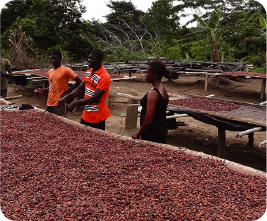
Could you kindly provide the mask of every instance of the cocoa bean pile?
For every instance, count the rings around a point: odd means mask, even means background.
[[[170,100],[169,103],[170,104],[187,107],[195,109],[210,111],[216,112],[223,111],[230,111],[236,109],[240,107],[239,105],[233,102],[220,100],[207,98],[199,97],[191,97],[189,98],[185,98],[173,100]]]
[[[118,136],[92,130],[88,127],[84,128],[66,122],[51,114],[32,110],[25,110],[21,111],[1,111],[1,210],[6,217],[12,220],[220,220],[256,220],[264,214],[266,205],[265,177],[245,174],[229,168],[221,161],[192,155],[180,150],[175,151],[166,149],[161,146],[119,138]]]
[[[254,72],[240,71],[237,71],[233,72],[223,72],[222,75],[237,76],[248,76],[255,77],[266,78],[266,74]]]
[[[2,100],[0,100],[0,106],[2,106],[6,105],[6,102]]]

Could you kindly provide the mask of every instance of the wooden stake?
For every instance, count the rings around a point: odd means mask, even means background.
[[[218,128],[218,141],[217,156],[221,158],[225,158],[226,154],[226,141],[225,130],[221,128]]]
[[[220,87],[219,86],[219,76],[217,74],[216,79],[216,88]]]
[[[266,92],[266,79],[264,79],[262,80],[261,89],[261,95],[260,99],[264,99]]]
[[[208,74],[206,74],[205,81],[205,91],[209,90],[208,89]]]

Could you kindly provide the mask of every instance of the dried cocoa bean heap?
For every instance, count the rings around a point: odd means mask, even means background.
[[[13,220],[173,220],[256,220],[264,214],[266,205],[266,181],[264,177],[245,174],[231,169],[221,161],[192,155],[181,151],[168,150],[160,146],[132,140],[121,139],[117,136],[93,130],[68,123],[49,113],[38,112],[34,110],[8,111],[0,111],[1,117],[1,210],[6,217]]]
[[[230,111],[236,109],[240,107],[239,105],[233,102],[207,98],[199,97],[191,97],[189,98],[185,98],[173,100],[170,100],[170,104],[187,107],[195,109],[210,111],[218,112],[221,111]]]

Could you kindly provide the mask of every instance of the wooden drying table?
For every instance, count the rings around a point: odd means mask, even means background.
[[[183,114],[185,113],[194,118],[207,124],[208,124],[218,127],[218,139],[217,156],[225,159],[226,145],[226,139],[225,132],[226,130],[237,131],[245,131],[257,127],[261,127],[260,131],[261,130],[266,130],[266,106],[263,106],[247,103],[233,101],[204,97],[207,99],[215,100],[232,103],[239,105],[239,108],[229,111],[208,111],[199,109],[195,109],[188,107],[169,104],[168,110],[175,113]],[[253,133],[249,133],[249,144],[253,145]],[[191,98],[194,96],[188,96],[184,98]]]
[[[216,79],[216,87],[219,87],[219,79],[222,77],[226,77],[226,76],[234,78],[253,79],[257,79],[262,81],[261,86],[261,91],[260,89],[261,96],[260,94],[260,99],[264,99],[266,92],[266,74],[250,72],[241,71],[231,72],[223,72],[220,70],[205,70],[189,69],[186,71],[175,71],[175,69],[171,71],[174,72],[178,74],[179,75],[196,75],[196,76],[200,75],[204,75],[205,77],[205,85],[204,87],[206,92],[208,89],[208,81],[209,77],[215,77]]]
[[[18,78],[18,82],[22,80],[19,78],[23,77],[23,80],[26,81],[24,84],[25,86],[27,83],[27,80],[41,81],[43,89],[47,88],[48,77],[48,73],[49,69],[33,69],[35,70],[30,70],[18,71],[14,72],[13,76],[16,78]],[[111,80],[112,81],[128,80],[137,78],[135,76],[131,76],[132,71],[136,71],[138,70],[130,69],[129,70],[129,77],[125,76],[121,77],[122,78],[115,76],[114,78],[114,75],[110,74]],[[83,79],[83,77],[86,71],[74,71],[77,76],[81,79]],[[75,84],[75,81],[71,79],[69,80],[69,84]],[[34,75],[29,78],[28,79],[27,75]]]

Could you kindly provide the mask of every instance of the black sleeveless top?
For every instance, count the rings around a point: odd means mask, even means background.
[[[158,94],[158,100],[156,106],[154,117],[151,124],[149,128],[141,137],[141,139],[162,143],[166,143],[167,134],[168,128],[167,130],[166,113],[168,103],[165,100],[161,93],[157,88],[153,88]],[[142,126],[146,113],[147,101],[147,93],[140,101],[140,103],[142,107],[140,119],[140,125]]]

